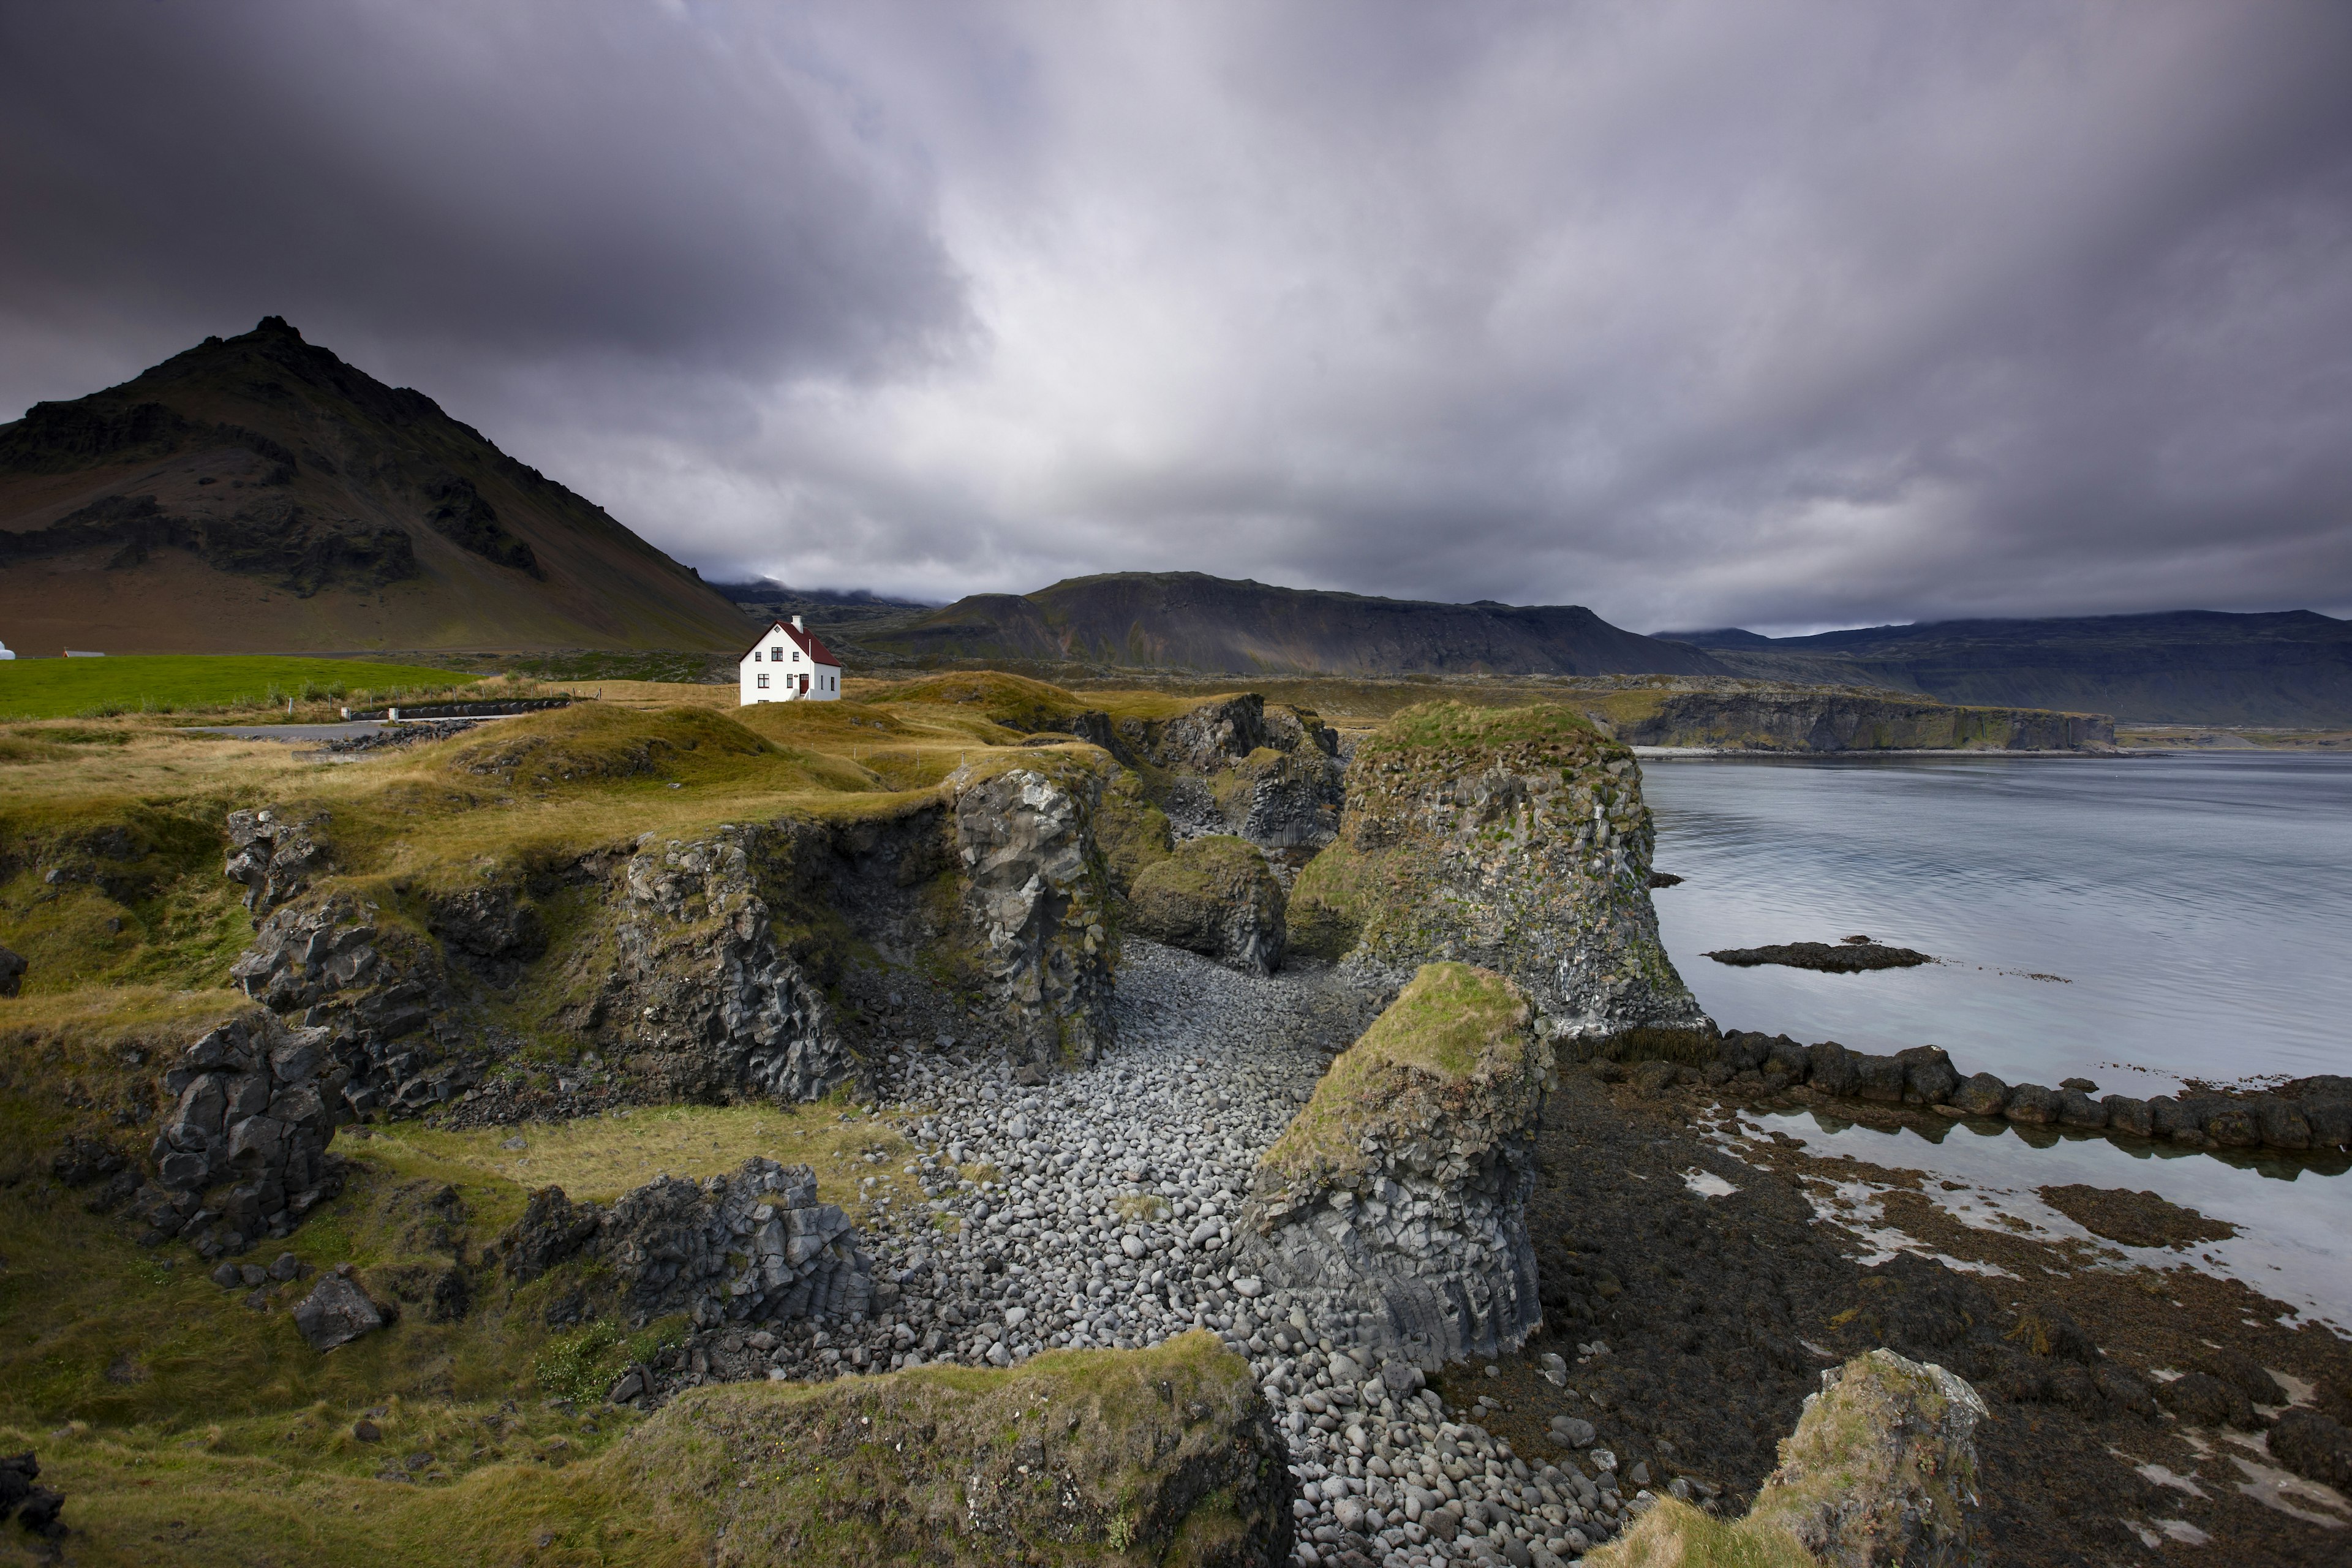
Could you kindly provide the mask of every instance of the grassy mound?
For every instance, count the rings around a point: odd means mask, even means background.
[[[83,659],[0,660],[0,718],[51,718],[239,708],[297,700],[411,700],[454,690],[475,679],[439,668],[366,661],[263,656],[146,655]]]
[[[1531,1035],[1529,1001],[1507,977],[1458,962],[1425,964],[1360,1038],[1331,1064],[1309,1102],[1260,1161],[1261,1178],[1296,1192],[1337,1183],[1370,1166],[1366,1143],[1445,1128],[1448,1141],[1462,1129],[1465,1110],[1530,1110],[1547,1069],[1545,1052]]]
[[[46,1479],[67,1492],[76,1560],[102,1564],[170,1561],[201,1565],[289,1561],[434,1564],[454,1562],[684,1565],[769,1563],[1273,1563],[1288,1543],[1288,1479],[1245,1363],[1199,1331],[1143,1352],[1055,1352],[1003,1373],[946,1366],[822,1384],[732,1384],[698,1389],[614,1440],[532,1432],[526,1415],[477,1422],[474,1437],[492,1435],[506,1456],[443,1484],[394,1484],[348,1474],[299,1473],[279,1459],[233,1454],[205,1441],[150,1447],[106,1436],[7,1434],[18,1447],[38,1440]],[[463,1444],[466,1435],[421,1433],[400,1409],[385,1408],[374,1454],[402,1477],[411,1443]],[[306,1411],[288,1420],[288,1441],[355,1447],[340,1422]]]
[[[1487,752],[1531,747],[1566,746],[1580,754],[1601,736],[1591,721],[1570,708],[1548,703],[1497,709],[1444,700],[1419,704],[1402,710],[1360,744],[1360,752],[1377,758],[1438,752]]]
[[[937,675],[896,684],[876,694],[872,701],[877,703],[972,707],[991,721],[1025,734],[1045,730],[1093,706],[1062,688],[1024,677],[992,671],[970,671]]]

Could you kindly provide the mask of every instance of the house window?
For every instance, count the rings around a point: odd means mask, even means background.
[[[770,677],[763,672],[757,675],[757,688],[763,689],[768,689],[770,685]]]
[[[771,661],[775,662],[783,662],[782,649],[781,646],[771,649]]]

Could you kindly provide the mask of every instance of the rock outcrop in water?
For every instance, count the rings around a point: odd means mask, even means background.
[[[1425,1367],[1516,1349],[1540,1322],[1535,1258],[1523,1214],[1534,1181],[1533,1140],[1552,1056],[1533,1032],[1528,998],[1504,976],[1465,964],[1429,964],[1328,1072],[1311,1100],[1258,1163],[1246,1212],[1248,1261],[1269,1287],[1323,1301],[1313,1315],[1354,1318],[1359,1344],[1376,1356],[1404,1356]]]
[[[2352,1077],[2318,1075],[2253,1092],[2190,1092],[2148,1098],[2099,1093],[2088,1080],[2067,1080],[2055,1089],[2031,1083],[2011,1085],[1990,1073],[1962,1074],[1941,1047],[1916,1047],[1894,1054],[1862,1053],[1832,1041],[1806,1046],[1785,1037],[1733,1030],[1721,1037],[1713,1060],[1704,1069],[1681,1068],[1735,1092],[1774,1094],[1802,1085],[1822,1095],[1930,1109],[1948,1116],[2003,1120],[2026,1130],[2069,1130],[2211,1150],[2264,1149],[2313,1154],[2352,1149]]]
[[[1547,1033],[1599,1043],[1634,1034],[1711,1042],[1714,1030],[1664,950],[1648,889],[1654,834],[1633,757],[1567,708],[1545,705],[1496,711],[1442,701],[1408,710],[1359,744],[1348,773],[1348,804],[1339,838],[1302,872],[1292,892],[1292,942],[1301,951],[1402,973],[1433,958],[1476,963],[1508,974],[1532,998]]]

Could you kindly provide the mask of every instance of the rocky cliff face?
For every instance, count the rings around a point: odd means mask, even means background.
[[[1478,963],[1507,974],[1532,997],[1544,1032],[1597,1043],[1641,1032],[1712,1037],[1714,1030],[1663,949],[1648,889],[1654,835],[1634,758],[1568,709],[1548,706],[1496,710],[1438,702],[1409,710],[1359,745],[1348,773],[1348,803],[1339,839],[1302,872],[1291,897],[1294,941],[1308,951],[1398,973],[1433,958]]]
[[[666,1176],[622,1195],[608,1210],[572,1203],[559,1187],[534,1193],[524,1215],[493,1247],[516,1283],[527,1283],[573,1258],[586,1255],[603,1262],[593,1286],[616,1312],[658,1315],[684,1310],[704,1329],[724,1322],[771,1322],[867,1310],[874,1298],[873,1265],[852,1225],[837,1206],[817,1202],[816,1178],[811,1169],[754,1157],[734,1173],[697,1182]]]
[[[1614,737],[1626,744],[1809,752],[1930,749],[2006,750],[2019,751],[2112,749],[2115,721],[2105,715],[2009,708],[1963,707],[1834,690],[1684,691],[1668,695],[1650,715],[1613,724]]]
[[[231,981],[274,1013],[299,1018],[305,1026],[322,1030],[342,1074],[340,1093],[350,1116],[383,1110],[418,1111],[453,1099],[478,1076],[467,1050],[471,1041],[450,1011],[454,1002],[436,950],[413,931],[379,921],[380,907],[336,892],[278,908],[260,923],[253,945],[231,966]]]
[[[1153,795],[1182,837],[1231,833],[1269,848],[1315,848],[1335,837],[1345,797],[1345,774],[1336,735],[1311,710],[1266,703],[1260,694],[1245,693],[1202,703],[1174,719],[1113,718],[1094,710],[1052,721],[1057,729],[1100,746],[1125,766],[1148,773]]]
[[[966,784],[949,800],[882,821],[725,825],[698,838],[644,839],[461,890],[402,889],[394,910],[336,889],[320,817],[289,810],[236,813],[227,870],[265,914],[231,978],[272,1012],[322,1030],[338,1066],[339,1116],[415,1113],[456,1100],[489,1080],[516,1039],[489,1026],[478,1005],[541,979],[545,1031],[580,1042],[618,1070],[624,1098],[811,1100],[859,1077],[877,1049],[930,1047],[942,1024],[1006,1045],[1022,1062],[1090,1060],[1110,1042],[1113,949],[1103,857],[1094,837],[1101,777],[1083,765],[1021,769]],[[541,902],[568,897],[585,910],[552,939]],[[845,956],[859,944],[880,962]]]
[[[1354,1318],[1360,1344],[1373,1355],[1407,1358],[1428,1369],[1469,1356],[1492,1356],[1518,1347],[1541,1321],[1534,1254],[1523,1214],[1533,1182],[1533,1142],[1551,1053],[1533,1033],[1528,998],[1504,976],[1459,963],[1425,966],[1361,1038],[1335,1062],[1307,1107],[1258,1164],[1245,1214],[1245,1262],[1270,1286],[1323,1301],[1314,1315]]]
[[[763,889],[789,877],[801,847],[790,827],[727,827],[705,840],[658,842],[649,834],[614,874],[610,895],[620,914],[613,931],[617,963],[604,1010],[617,1027],[627,1058],[645,1079],[675,1098],[765,1097],[793,1100],[816,1098],[854,1075],[856,1065],[819,988],[804,967],[779,947]]]
[[[231,1020],[197,1038],[163,1076],[163,1086],[172,1103],[149,1153],[154,1179],[135,1195],[131,1213],[146,1224],[151,1241],[184,1236],[207,1258],[243,1251],[266,1237],[283,1237],[310,1209],[341,1191],[342,1166],[327,1150],[336,1124],[345,1114],[340,1092],[345,1075],[330,1054],[328,1030],[288,1027],[268,1014]]]
[[[1101,779],[1090,773],[1070,771],[1062,777],[1024,767],[963,789],[954,801],[953,828],[965,879],[961,905],[987,986],[1031,1061],[1091,1060],[1112,1041],[1113,951],[1107,915],[1109,889],[1103,858],[1092,834],[1092,816],[1100,801]]]

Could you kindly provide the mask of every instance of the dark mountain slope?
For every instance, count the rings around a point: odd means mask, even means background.
[[[1623,631],[1580,606],[1513,606],[1487,602],[1451,605],[1278,587],[1185,573],[1108,574],[1064,581],[1029,595],[974,595],[899,629],[866,637],[868,645],[907,654],[960,658],[1058,659],[1219,672],[1602,674],[1640,672],[1722,675],[1725,668],[1701,650]]]
[[[1781,679],[1866,680],[1918,690],[1948,701],[2104,711],[2127,721],[2331,726],[2352,722],[2352,623],[2305,611],[2251,614],[2183,611],[2146,615],[2028,620],[1969,620],[1853,629],[1798,637],[1769,638],[1735,629],[1674,635],[1742,673]]]
[[[69,403],[41,403],[0,431],[0,631],[15,645],[45,651],[64,644],[127,652],[464,647],[725,647],[740,639],[744,617],[721,595],[588,500],[511,458],[417,391],[383,385],[272,316],[241,337],[208,340],[127,382]]]

